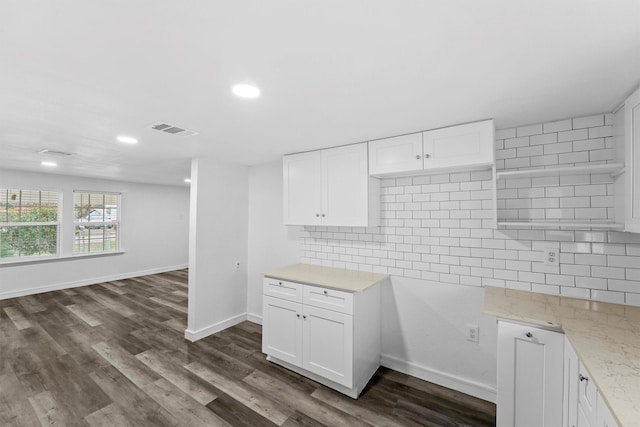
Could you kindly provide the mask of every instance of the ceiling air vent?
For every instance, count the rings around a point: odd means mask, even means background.
[[[197,132],[196,132],[179,127],[170,124],[164,123],[158,123],[151,126],[152,129],[163,132],[175,135],[182,136],[190,136],[197,135]]]
[[[53,156],[64,157],[71,156],[73,153],[58,151],[47,149],[43,149],[36,152],[39,154]]]

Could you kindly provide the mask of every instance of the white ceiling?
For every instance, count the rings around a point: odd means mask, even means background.
[[[189,158],[202,155],[249,165],[276,160],[281,154],[351,143],[493,117],[500,128],[613,110],[640,81],[640,0],[470,0],[448,1],[408,0],[245,0],[223,1],[116,0],[106,1],[68,0],[3,0],[0,16],[0,168],[42,171],[40,148],[74,152],[73,156],[59,160],[55,173],[180,185],[189,172]],[[199,132],[195,137],[169,136],[149,129],[151,124],[163,121]],[[238,99],[229,90],[237,82],[252,82],[261,88],[262,96],[255,100]],[[124,145],[114,140],[120,133],[138,137],[138,145]]]

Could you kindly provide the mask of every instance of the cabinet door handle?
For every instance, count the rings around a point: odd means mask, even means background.
[[[578,377],[581,382],[583,381],[587,381],[588,383],[589,379],[589,378],[584,376],[581,374],[579,374],[579,377]]]
[[[531,338],[533,336],[531,332],[527,332],[525,335],[527,336],[525,337]]]
[[[320,214],[318,213],[316,213],[316,217],[320,217]]]
[[[297,318],[300,318],[300,314],[296,313],[298,314],[296,314]]]
[[[324,213],[320,215],[322,216],[320,217],[323,217],[324,219],[325,215]]]
[[[303,319],[306,319],[308,317],[305,315],[303,315]]]
[[[426,158],[430,158],[430,154],[425,154],[424,157]]]
[[[416,155],[416,159],[421,159],[421,155]]]

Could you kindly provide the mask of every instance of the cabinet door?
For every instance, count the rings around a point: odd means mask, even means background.
[[[628,98],[625,103],[625,164],[627,191],[631,197],[627,200],[628,206],[625,206],[626,213],[625,230],[640,233],[640,88]]]
[[[267,296],[263,296],[263,332],[262,351],[266,354],[297,366],[302,366],[302,304]]]
[[[423,133],[424,169],[427,170],[431,169],[450,168],[461,166],[486,165],[491,165],[495,162],[494,139],[494,129],[492,120],[473,123],[428,131]]]
[[[284,156],[283,161],[283,221],[285,225],[317,225],[321,224],[322,199],[321,154],[319,150],[314,152],[303,153]]]
[[[368,226],[368,202],[369,194],[368,183],[369,179],[368,170],[367,143],[361,143],[342,147],[322,150],[322,184],[323,192],[322,207],[322,225],[333,226]]]
[[[563,427],[577,427],[578,411],[579,377],[579,359],[573,348],[565,336],[564,355],[564,418]]]
[[[353,320],[352,316],[315,307],[304,305],[303,334],[303,368],[309,371],[324,377],[346,387],[353,387]]]
[[[556,332],[500,321],[498,329],[498,368],[497,427],[554,427],[562,425],[563,411],[563,334]]]
[[[589,375],[581,362],[579,366],[579,371],[578,416],[578,427],[596,427],[597,419],[597,395],[598,393],[594,383],[589,379]]]
[[[598,392],[597,399],[597,427],[616,427],[618,426],[608,407],[602,398],[602,397]]]
[[[423,149],[422,133],[412,134],[377,140],[369,142],[369,174],[373,176],[378,175],[416,171],[421,171],[423,167],[422,157]]]

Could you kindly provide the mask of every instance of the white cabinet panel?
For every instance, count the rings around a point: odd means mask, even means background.
[[[594,383],[589,380],[589,375],[584,366],[580,363],[579,368],[578,407],[578,422],[577,427],[595,427],[597,422],[597,390]]]
[[[303,368],[309,371],[322,376],[346,387],[352,387],[353,383],[353,316],[305,305],[304,310],[303,333],[304,338],[303,357]]]
[[[318,150],[313,152],[303,153],[283,157],[283,214],[284,224],[293,225],[317,225],[321,224],[322,198],[322,183],[321,154]]]
[[[563,391],[563,355],[564,337],[561,333],[500,321],[498,331],[498,376],[497,427],[553,427],[562,425],[563,413],[562,399]]]
[[[423,167],[422,154],[423,156],[423,145],[422,132],[411,134],[388,138],[378,140],[369,142],[369,174],[375,175],[421,171]]]
[[[268,296],[263,296],[263,352],[267,354],[272,355],[286,362],[297,365],[302,364],[302,304]]]
[[[485,121],[427,131],[423,133],[424,170],[441,169],[468,166],[492,165],[495,161],[494,138],[494,129],[492,120]]]
[[[273,296],[273,297],[285,299],[296,302],[302,302],[303,298],[303,284],[292,282],[270,278],[264,278],[263,285],[263,291],[264,295]]]
[[[367,226],[369,222],[369,196],[368,185],[369,181],[367,147],[366,142],[347,146],[329,149],[321,151],[322,157],[322,201],[321,224],[329,226]]]
[[[353,314],[353,293],[324,288],[310,285],[306,285],[304,288],[304,293],[303,300],[304,304],[310,305],[331,310],[347,314]]]
[[[578,406],[579,382],[579,359],[573,348],[565,336],[564,351],[564,410],[564,418],[563,427],[577,427],[578,419]]]
[[[625,183],[627,187],[627,196],[625,210],[626,215],[625,222],[625,230],[640,233],[640,88],[626,100],[624,108],[625,114],[624,132],[625,144]]]
[[[608,407],[604,401],[600,394],[598,394],[597,399],[597,426],[600,427],[618,427],[618,426]]]

